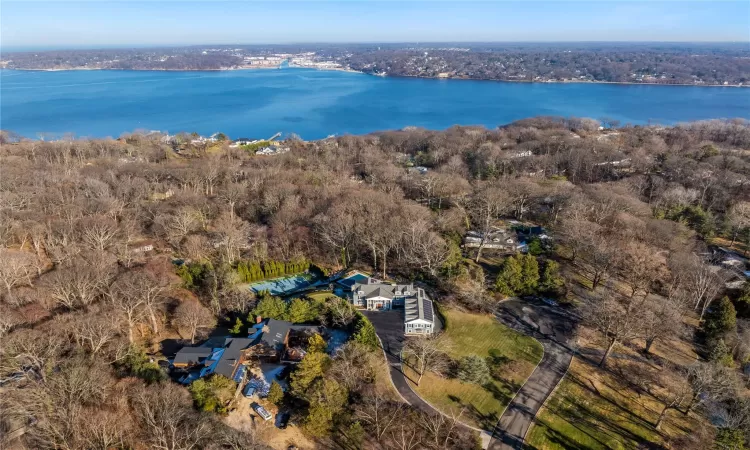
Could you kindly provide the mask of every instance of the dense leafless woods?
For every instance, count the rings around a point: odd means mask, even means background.
[[[0,439],[22,429],[27,448],[261,448],[252,432],[228,428],[216,417],[195,412],[185,388],[165,382],[144,354],[157,354],[165,338],[192,341],[218,323],[228,324],[251,311],[256,299],[241,285],[234,267],[239,258],[261,261],[306,259],[326,268],[365,267],[387,276],[418,278],[440,293],[440,301],[452,301],[472,310],[491,311],[500,297],[482,266],[488,248],[462,253],[461,240],[468,229],[487,233],[499,218],[543,224],[554,237],[555,249],[548,257],[561,263],[591,295],[560,300],[579,303],[585,323],[605,341],[599,363],[605,368],[618,344],[642,345],[647,354],[655,343],[676,337],[696,340],[708,361],[721,344],[738,364],[747,360],[748,306],[741,290],[725,292],[726,283],[739,276],[730,269],[716,269],[708,247],[716,237],[747,255],[750,242],[750,124],[743,121],[707,121],[671,127],[600,128],[597,122],[585,119],[533,118],[495,130],[459,126],[441,132],[413,129],[306,142],[289,139],[289,153],[262,158],[220,143],[210,147],[163,143],[158,136],[127,135],[117,140],[20,141],[3,132],[0,159]],[[430,448],[467,448],[467,440],[447,417],[429,417],[370,391],[374,387],[348,375],[364,368],[356,363],[366,357],[352,349],[335,363],[351,393],[347,422],[335,422],[333,439],[348,443],[354,418],[364,425],[367,442],[386,448],[411,448],[416,441]],[[740,375],[715,360],[675,370],[688,385],[663,382],[666,404],[683,409],[720,408],[728,414],[742,410],[728,393],[727,377]],[[729,294],[737,309],[737,326],[705,333],[686,328],[685,318],[713,320],[723,294]],[[211,262],[200,291],[184,290],[171,259]],[[425,355],[425,370],[434,363]],[[747,431],[747,420],[735,426]]]

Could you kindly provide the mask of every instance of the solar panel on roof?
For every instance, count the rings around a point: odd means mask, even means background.
[[[432,303],[428,300],[423,300],[423,302],[424,316],[426,320],[433,321],[433,312]]]

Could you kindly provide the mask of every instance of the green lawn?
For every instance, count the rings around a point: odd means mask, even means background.
[[[313,300],[324,300],[329,298],[330,297],[336,297],[336,296],[333,292],[329,290],[324,290],[326,291],[318,291],[307,293],[303,295]]]
[[[609,449],[620,450],[637,448],[645,442],[663,444],[666,436],[676,436],[684,434],[695,428],[694,418],[685,416],[678,411],[670,411],[661,430],[657,431],[654,427],[663,405],[654,398],[646,394],[640,396],[613,377],[585,363],[574,360],[569,373],[538,415],[537,421],[530,431],[526,442],[530,448],[541,450],[590,450]]]
[[[450,414],[457,414],[463,410],[461,420],[482,429],[491,430],[523,381],[529,376],[542,356],[542,347],[537,341],[514,331],[502,325],[492,316],[467,313],[448,309],[445,313],[447,321],[445,336],[450,346],[448,353],[455,359],[471,355],[478,355],[489,359],[493,377],[492,381],[483,386],[462,382],[457,379],[443,378],[432,373],[426,373],[418,388],[415,384],[411,385],[425,400],[444,412]],[[408,377],[417,380],[415,372],[405,368]]]

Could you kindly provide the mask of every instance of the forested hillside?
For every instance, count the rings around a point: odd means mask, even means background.
[[[116,140],[31,141],[2,133],[0,155],[0,438],[22,429],[21,442],[28,448],[263,448],[264,442],[250,430],[230,428],[217,413],[196,412],[188,390],[168,380],[156,361],[165,340],[191,338],[183,324],[196,314],[228,327],[255,309],[256,298],[244,283],[279,273],[297,273],[313,264],[326,272],[351,267],[373,270],[385,276],[420,280],[438,294],[436,301],[476,311],[492,311],[507,293],[474,250],[460,248],[467,230],[487,231],[500,219],[532,222],[546,227],[555,242],[547,257],[561,265],[567,287],[551,286],[560,301],[577,305],[587,331],[602,342],[601,364],[628,345],[647,355],[652,345],[675,338],[685,339],[700,357],[703,365],[664,366],[664,373],[685,375],[688,387],[657,379],[652,386],[664,402],[704,418],[720,412],[727,418],[691,443],[686,429],[679,448],[702,448],[716,436],[744,440],[750,426],[750,405],[740,369],[750,356],[750,290],[740,282],[727,291],[725,283],[744,279],[740,271],[716,263],[711,253],[717,244],[747,257],[750,249],[750,123],[740,120],[699,122],[671,127],[623,127],[586,119],[532,118],[494,129],[457,126],[444,131],[409,129],[307,142],[288,138],[289,153],[262,157],[224,142],[195,145],[132,133]],[[373,383],[349,379],[342,404],[317,438],[324,448],[365,440],[371,448],[401,448],[411,438],[430,448],[470,448],[472,437],[431,423],[422,413],[389,400],[374,405]],[[367,357],[353,351],[333,358],[332,373],[349,374]],[[179,275],[178,263],[202,262],[202,284],[188,285]],[[386,415],[389,424],[372,424],[372,410]]]

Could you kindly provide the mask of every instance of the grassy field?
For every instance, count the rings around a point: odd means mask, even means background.
[[[483,386],[463,382],[456,379],[443,378],[432,373],[426,373],[418,387],[412,383],[412,387],[427,401],[442,411],[449,414],[458,414],[463,410],[461,420],[479,428],[491,430],[523,381],[529,376],[542,356],[542,346],[535,340],[520,334],[498,323],[494,316],[473,314],[448,309],[445,313],[447,321],[445,336],[450,345],[449,353],[452,358],[457,359],[464,356],[478,355],[489,359],[492,370],[493,380]],[[416,373],[406,367],[405,372],[409,378],[417,380]]]
[[[304,294],[304,296],[314,300],[324,300],[329,298],[330,297],[336,297],[336,296],[333,292],[329,290],[324,290],[326,291],[318,291],[307,293]]]
[[[646,442],[663,444],[672,436],[682,435],[696,428],[696,418],[684,416],[681,412],[670,410],[660,431],[653,428],[664,405],[649,394],[639,395],[618,379],[575,357],[568,374],[542,410],[528,436],[526,443],[532,448],[542,450],[563,450],[634,449]]]

